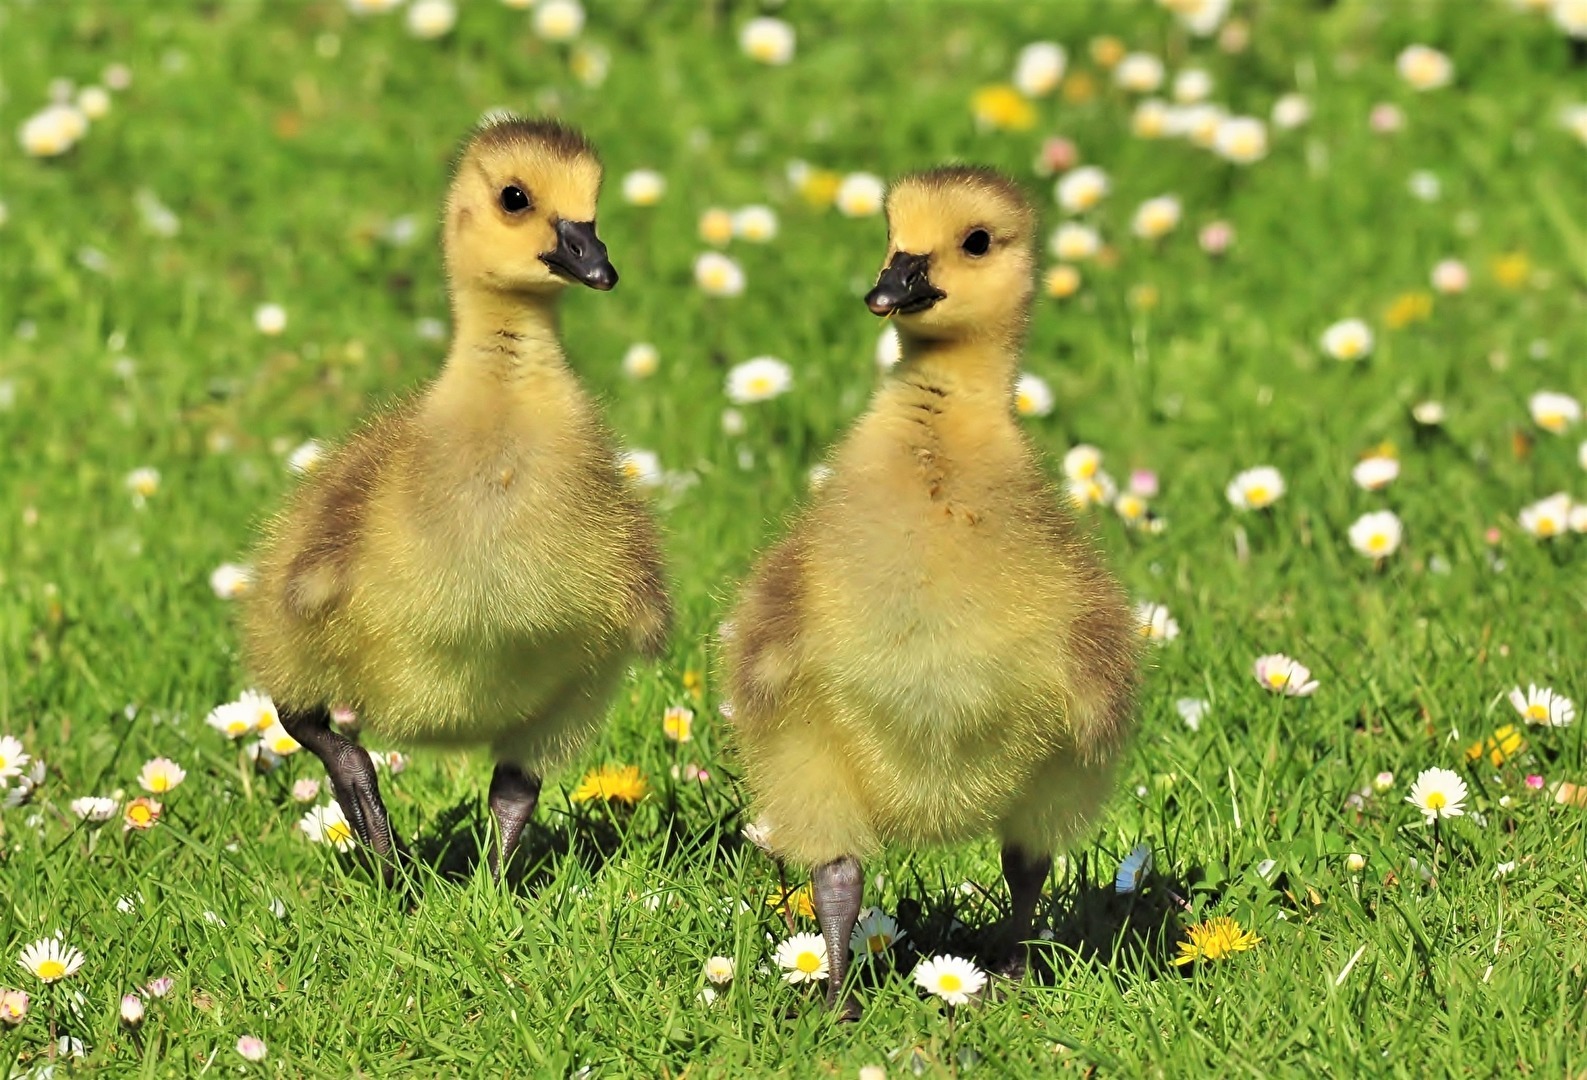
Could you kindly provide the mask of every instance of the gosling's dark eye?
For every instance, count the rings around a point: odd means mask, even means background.
[[[969,233],[962,243],[962,250],[967,254],[973,257],[979,257],[984,255],[989,251],[991,242],[990,234],[985,229],[975,229]]]
[[[526,193],[519,187],[515,185],[510,185],[502,189],[500,196],[500,204],[506,212],[516,214],[524,211],[530,208],[530,201]]]

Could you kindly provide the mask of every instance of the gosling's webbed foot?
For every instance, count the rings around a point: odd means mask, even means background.
[[[380,794],[377,774],[368,753],[347,737],[331,729],[328,711],[323,706],[303,713],[285,709],[279,712],[281,723],[290,735],[319,758],[326,769],[333,792],[346,817],[361,840],[383,860],[393,855],[396,846],[387,811]]]
[[[498,836],[492,844],[488,860],[493,878],[499,882],[506,866],[518,844],[525,828],[536,808],[541,787],[541,779],[515,765],[499,763],[494,771],[489,791],[488,802],[498,827]]]

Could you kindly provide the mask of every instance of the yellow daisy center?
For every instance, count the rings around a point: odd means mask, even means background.
[[[1565,419],[1562,413],[1554,412],[1546,412],[1538,415],[1538,423],[1545,428],[1552,431],[1565,427]]]
[[[1247,498],[1248,502],[1254,505],[1261,505],[1267,503],[1269,492],[1265,486],[1259,484],[1251,486],[1247,490]]]
[[[135,804],[128,809],[128,819],[137,824],[146,824],[152,821],[153,814],[147,806]]]
[[[10,759],[3,754],[0,754],[0,771],[10,767],[11,764]]]
[[[1268,672],[1267,679],[1269,684],[1275,687],[1282,687],[1288,682],[1289,678],[1288,672],[1280,669],[1274,669]]]
[[[950,972],[946,972],[939,975],[939,986],[941,991],[949,993],[957,992],[963,988],[963,981],[958,975]]]
[[[157,793],[164,792],[169,789],[169,778],[163,773],[153,773],[148,780],[148,786],[150,790]]]
[[[325,842],[334,845],[339,845],[351,841],[353,833],[350,826],[344,822],[337,822],[326,827],[324,831]]]
[[[817,971],[820,965],[820,957],[812,951],[804,951],[797,955],[795,965],[798,970],[806,974],[811,974]]]
[[[1368,548],[1374,552],[1379,552],[1385,550],[1388,545],[1388,537],[1382,533],[1373,533],[1368,540]]]
[[[1427,795],[1425,801],[1427,809],[1432,810],[1441,810],[1447,805],[1448,801],[1446,795],[1440,791],[1433,791]]]
[[[889,936],[882,932],[877,932],[869,936],[866,940],[867,950],[871,953],[879,953],[885,950],[888,946],[890,942]]]
[[[770,380],[763,376],[758,376],[751,379],[748,384],[748,388],[751,393],[758,395],[771,393],[772,385]]]
[[[1026,392],[1019,392],[1016,398],[1016,405],[1019,412],[1023,414],[1028,414],[1034,410],[1034,401]]]
[[[1549,719],[1549,711],[1546,705],[1540,702],[1533,702],[1528,707],[1526,713],[1527,719],[1535,721],[1542,721]]]
[[[39,978],[48,980],[60,978],[66,974],[66,965],[58,959],[46,959],[37,966],[36,973]]]

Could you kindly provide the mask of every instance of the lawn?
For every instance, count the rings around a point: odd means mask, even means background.
[[[1219,30],[1197,37],[1157,2],[766,2],[798,37],[788,64],[760,63],[739,44],[752,2],[595,2],[572,41],[546,40],[562,20],[491,0],[458,0],[455,26],[431,40],[409,31],[410,10],[358,15],[341,0],[0,0],[0,545],[0,731],[46,769],[8,776],[0,818],[0,983],[32,995],[26,1018],[0,1027],[0,1071],[41,1076],[53,1063],[112,1075],[463,1076],[885,1076],[1576,1075],[1587,1068],[1587,801],[1583,724],[1528,723],[1508,698],[1517,685],[1587,697],[1587,546],[1551,493],[1587,497],[1587,428],[1540,392],[1587,397],[1587,121],[1561,122],[1587,95],[1582,52],[1536,3],[1239,0]],[[1038,975],[955,1011],[915,987],[917,960],[944,953],[975,958],[1006,902],[994,843],[893,852],[867,866],[867,902],[896,917],[907,934],[857,974],[864,1018],[841,1026],[776,970],[778,869],[739,832],[748,821],[715,667],[715,633],[755,552],[781,533],[824,455],[876,386],[879,323],[860,303],[886,253],[885,219],[831,205],[842,176],[897,174],[953,158],[999,166],[1026,187],[1050,232],[1067,219],[1096,227],[1103,246],[1038,296],[1027,350],[1029,429],[1062,485],[1068,450],[1093,445],[1119,487],[1144,491],[1159,529],[1102,504],[1078,509],[1135,600],[1164,605],[1180,632],[1148,643],[1138,734],[1103,824],[1055,870],[1039,915]],[[205,717],[249,687],[216,567],[245,562],[255,527],[297,481],[287,459],[307,439],[334,446],[372,408],[422,386],[443,359],[448,312],[435,224],[452,154],[485,109],[561,115],[589,133],[607,162],[599,228],[623,280],[610,296],[580,290],[564,303],[567,350],[626,448],[650,451],[679,620],[665,660],[632,671],[599,740],[548,785],[508,886],[477,868],[488,760],[420,751],[381,778],[396,828],[420,856],[405,887],[388,891],[361,858],[309,840],[295,786],[324,772],[306,752],[267,768]],[[1154,108],[1188,68],[1210,75],[1210,101],[1267,123],[1261,160],[1239,163],[1152,124],[1217,115]],[[703,213],[769,205],[777,235],[725,245],[747,282],[740,296],[710,296],[694,281]],[[22,126],[52,99],[110,83],[81,104],[108,108],[64,154],[25,154]],[[724,420],[728,370],[758,355],[787,362],[792,388]],[[144,762],[163,756],[186,769],[152,829],[123,828]],[[1175,965],[1190,926],[1226,915],[1261,939],[1232,957]],[[569,799],[585,769],[637,765],[650,790],[635,806]],[[1420,771],[1459,773],[1466,812],[1430,827],[1407,797]],[[1046,94],[1010,90],[1019,51],[1036,40],[1063,43],[1068,70]],[[1051,173],[1072,157],[1105,170],[1111,189],[1092,210],[1064,212]],[[56,934],[86,956],[80,970],[47,987],[15,962],[27,945]],[[1236,509],[1225,490],[1238,472],[1276,467],[1287,489],[1268,509]],[[1281,652],[1310,668],[1315,693],[1278,694],[1253,675],[1258,657]],[[1351,545],[1351,523],[1384,509],[1404,525],[1398,549],[1375,559]],[[1180,216],[1155,239],[1131,229],[1138,206],[1175,195]],[[1349,318],[1371,330],[1371,348],[1338,360],[1322,338]],[[1398,478],[1366,491],[1351,470],[1370,455],[1396,458]],[[666,181],[658,201],[625,201],[623,178],[648,168]],[[122,997],[170,977],[135,1027],[119,1019]],[[1144,844],[1152,861],[1133,892],[1115,887],[1120,861]],[[666,737],[668,707],[694,710],[691,741]],[[114,799],[110,821],[80,820],[73,800]],[[637,342],[655,345],[653,374],[624,370]],[[707,983],[706,960],[735,959],[731,984]],[[263,1040],[262,1062],[239,1056],[242,1036]]]

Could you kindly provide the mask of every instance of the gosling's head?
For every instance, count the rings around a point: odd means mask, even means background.
[[[903,177],[893,186],[888,198],[889,251],[877,283],[864,299],[873,314],[894,317],[902,334],[919,339],[949,340],[985,336],[1000,338],[1018,336],[1023,330],[1033,287],[1035,212],[1015,183],[992,169],[952,165]]]
[[[546,294],[558,292],[568,283],[577,282],[602,291],[613,289],[619,279],[595,230],[596,204],[604,172],[593,145],[578,131],[555,120],[502,116],[488,118],[467,142],[459,158],[446,203],[445,248],[449,275],[455,289],[480,288],[507,293]]]

